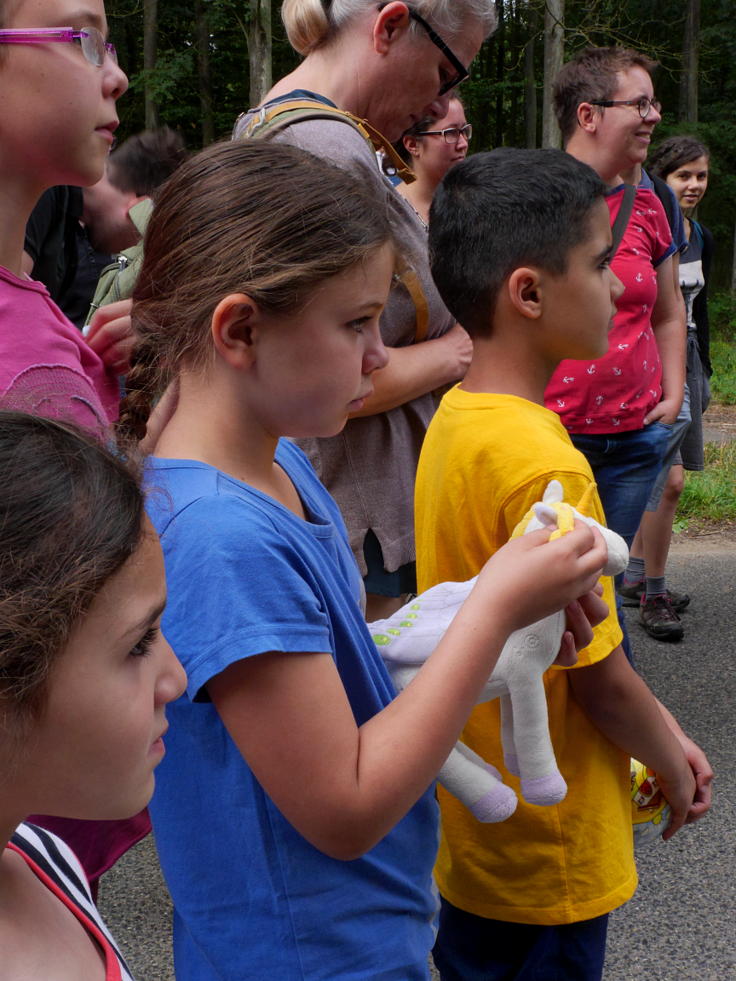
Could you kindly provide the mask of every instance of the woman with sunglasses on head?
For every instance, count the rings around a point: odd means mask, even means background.
[[[117,64],[113,46],[106,40],[107,26],[103,0],[0,0],[0,208],[3,218],[0,228],[0,406],[70,421],[103,436],[118,413],[119,380],[86,343],[80,333],[51,300],[45,287],[22,273],[22,255],[27,218],[44,190],[59,184],[91,185],[101,178],[118,123],[116,101],[127,90],[127,78]],[[151,827],[144,813],[131,822],[97,824],[50,819],[47,823],[73,846],[92,882]]]
[[[320,477],[337,502],[347,523],[350,542],[364,578],[370,620],[389,616],[415,588],[413,517],[414,474],[424,433],[436,406],[432,391],[464,376],[472,350],[470,340],[445,309],[432,283],[427,261],[425,229],[411,206],[394,192],[378,167],[375,151],[361,134],[341,119],[298,119],[274,134],[272,138],[292,143],[361,176],[375,196],[376,207],[388,208],[403,265],[408,268],[403,284],[394,289],[381,322],[382,337],[390,353],[389,364],[374,375],[375,392],[352,416],[343,432],[336,437],[301,441]],[[448,110],[451,89],[467,76],[467,68],[496,21],[494,0],[393,0],[379,4],[372,0],[284,0],[281,13],[292,46],[305,58],[298,67],[275,85],[260,108],[270,109],[280,100],[296,98],[349,112],[371,126],[377,144],[388,145],[419,120],[444,118]],[[235,137],[250,135],[259,113],[252,109],[236,124]]]
[[[447,114],[440,120],[424,120],[409,129],[402,137],[401,148],[408,157],[415,180],[411,183],[402,182],[396,189],[411,205],[424,225],[428,225],[431,202],[437,187],[447,172],[466,157],[473,129],[466,119],[463,105],[459,96],[455,94],[451,98]]]

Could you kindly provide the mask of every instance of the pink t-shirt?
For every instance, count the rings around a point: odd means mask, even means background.
[[[651,313],[657,298],[656,267],[674,252],[669,225],[662,206],[654,191],[637,187],[633,209],[623,240],[612,262],[612,269],[624,285],[624,292],[617,304],[617,312],[609,338],[609,350],[602,358],[592,361],[565,360],[560,363],[546,390],[545,401],[547,408],[557,412],[568,432],[579,434],[601,434],[641,429],[646,415],[661,399],[661,362],[651,322]],[[606,198],[613,224],[621,204],[624,185],[607,194]]]
[[[55,305],[43,283],[18,277],[0,266],[0,407],[67,420],[89,430],[99,432],[117,418],[120,393],[117,377],[108,371],[98,355],[87,345],[80,332]]]
[[[102,435],[117,417],[120,391],[117,377],[107,369],[96,353],[87,345],[80,332],[55,305],[43,283],[18,277],[0,266],[0,407],[73,422],[87,430]],[[149,832],[151,824],[146,810],[134,818],[116,821],[87,821],[35,816],[33,820],[60,835],[79,856],[92,883],[129,848]]]

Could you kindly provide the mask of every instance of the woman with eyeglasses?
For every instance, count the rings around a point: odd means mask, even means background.
[[[467,122],[462,101],[458,95],[452,95],[447,115],[438,120],[424,120],[412,127],[402,136],[401,145],[408,156],[415,180],[411,183],[402,182],[396,189],[411,205],[424,225],[428,225],[430,207],[435,190],[447,172],[466,157],[473,127]]]
[[[435,409],[434,390],[463,378],[473,349],[465,331],[453,321],[436,292],[428,269],[425,229],[410,204],[394,192],[379,168],[373,146],[343,119],[301,119],[278,131],[272,138],[290,142],[362,176],[375,196],[376,207],[388,207],[407,274],[393,292],[381,322],[382,338],[391,351],[388,366],[374,374],[375,390],[337,438],[300,440],[322,480],[339,505],[348,527],[351,545],[364,577],[368,620],[386,617],[400,607],[405,596],[416,591],[413,522],[414,474],[423,437]],[[388,145],[421,119],[443,119],[449,108],[449,92],[468,75],[468,66],[496,22],[494,0],[418,0],[414,2],[362,0],[285,0],[280,11],[292,46],[305,57],[298,67],[274,86],[259,109],[270,109],[280,100],[298,98],[349,112],[373,128],[375,145]],[[234,136],[248,135],[257,113],[253,109],[238,121]]]

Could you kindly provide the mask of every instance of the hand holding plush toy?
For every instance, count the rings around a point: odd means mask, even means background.
[[[504,646],[491,677],[478,698],[478,703],[500,698],[504,763],[508,770],[521,778],[521,794],[529,804],[552,805],[564,799],[568,787],[558,769],[549,734],[543,675],[556,658],[565,627],[565,612],[561,611],[512,634]],[[476,581],[462,583],[443,583],[428,590],[388,619],[368,625],[398,692],[405,688],[428,658]],[[516,793],[502,782],[498,770],[459,741],[438,775],[439,782],[466,805],[480,822],[497,822],[507,819],[517,807]],[[576,509],[563,502],[563,490],[559,481],[550,481],[541,502],[535,504],[513,532],[512,538],[545,527],[554,527],[553,539],[572,529],[576,518],[599,530],[608,546],[608,561],[603,573],[611,576],[623,571],[628,561],[628,549],[622,538],[583,513],[596,485],[591,485]]]

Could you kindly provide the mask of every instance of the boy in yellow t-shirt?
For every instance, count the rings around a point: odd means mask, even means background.
[[[433,275],[445,304],[474,340],[473,359],[465,380],[446,394],[430,426],[421,455],[416,484],[416,528],[419,589],[444,581],[474,577],[553,478],[562,482],[566,500],[575,503],[594,479],[585,457],[574,448],[557,415],[544,407],[544,390],[560,360],[602,357],[621,284],[610,270],[611,234],[603,184],[591,168],[563,152],[502,149],[476,155],[452,169],[438,190],[432,207],[429,240]],[[608,912],[630,899],[636,885],[629,792],[629,757],[636,756],[654,769],[672,807],[673,819],[666,837],[707,811],[711,773],[706,759],[661,706],[623,655],[611,581],[604,581],[604,596],[611,610],[572,670],[551,667],[545,679],[553,744],[569,793],[559,805],[545,808],[520,802],[513,817],[500,824],[480,824],[457,800],[440,788],[443,833],[436,873],[443,902],[435,959],[444,981],[545,978],[592,981],[602,975]],[[503,768],[498,701],[476,708],[461,738],[502,772],[504,781],[519,790],[519,781]],[[593,518],[605,520],[597,494]]]

